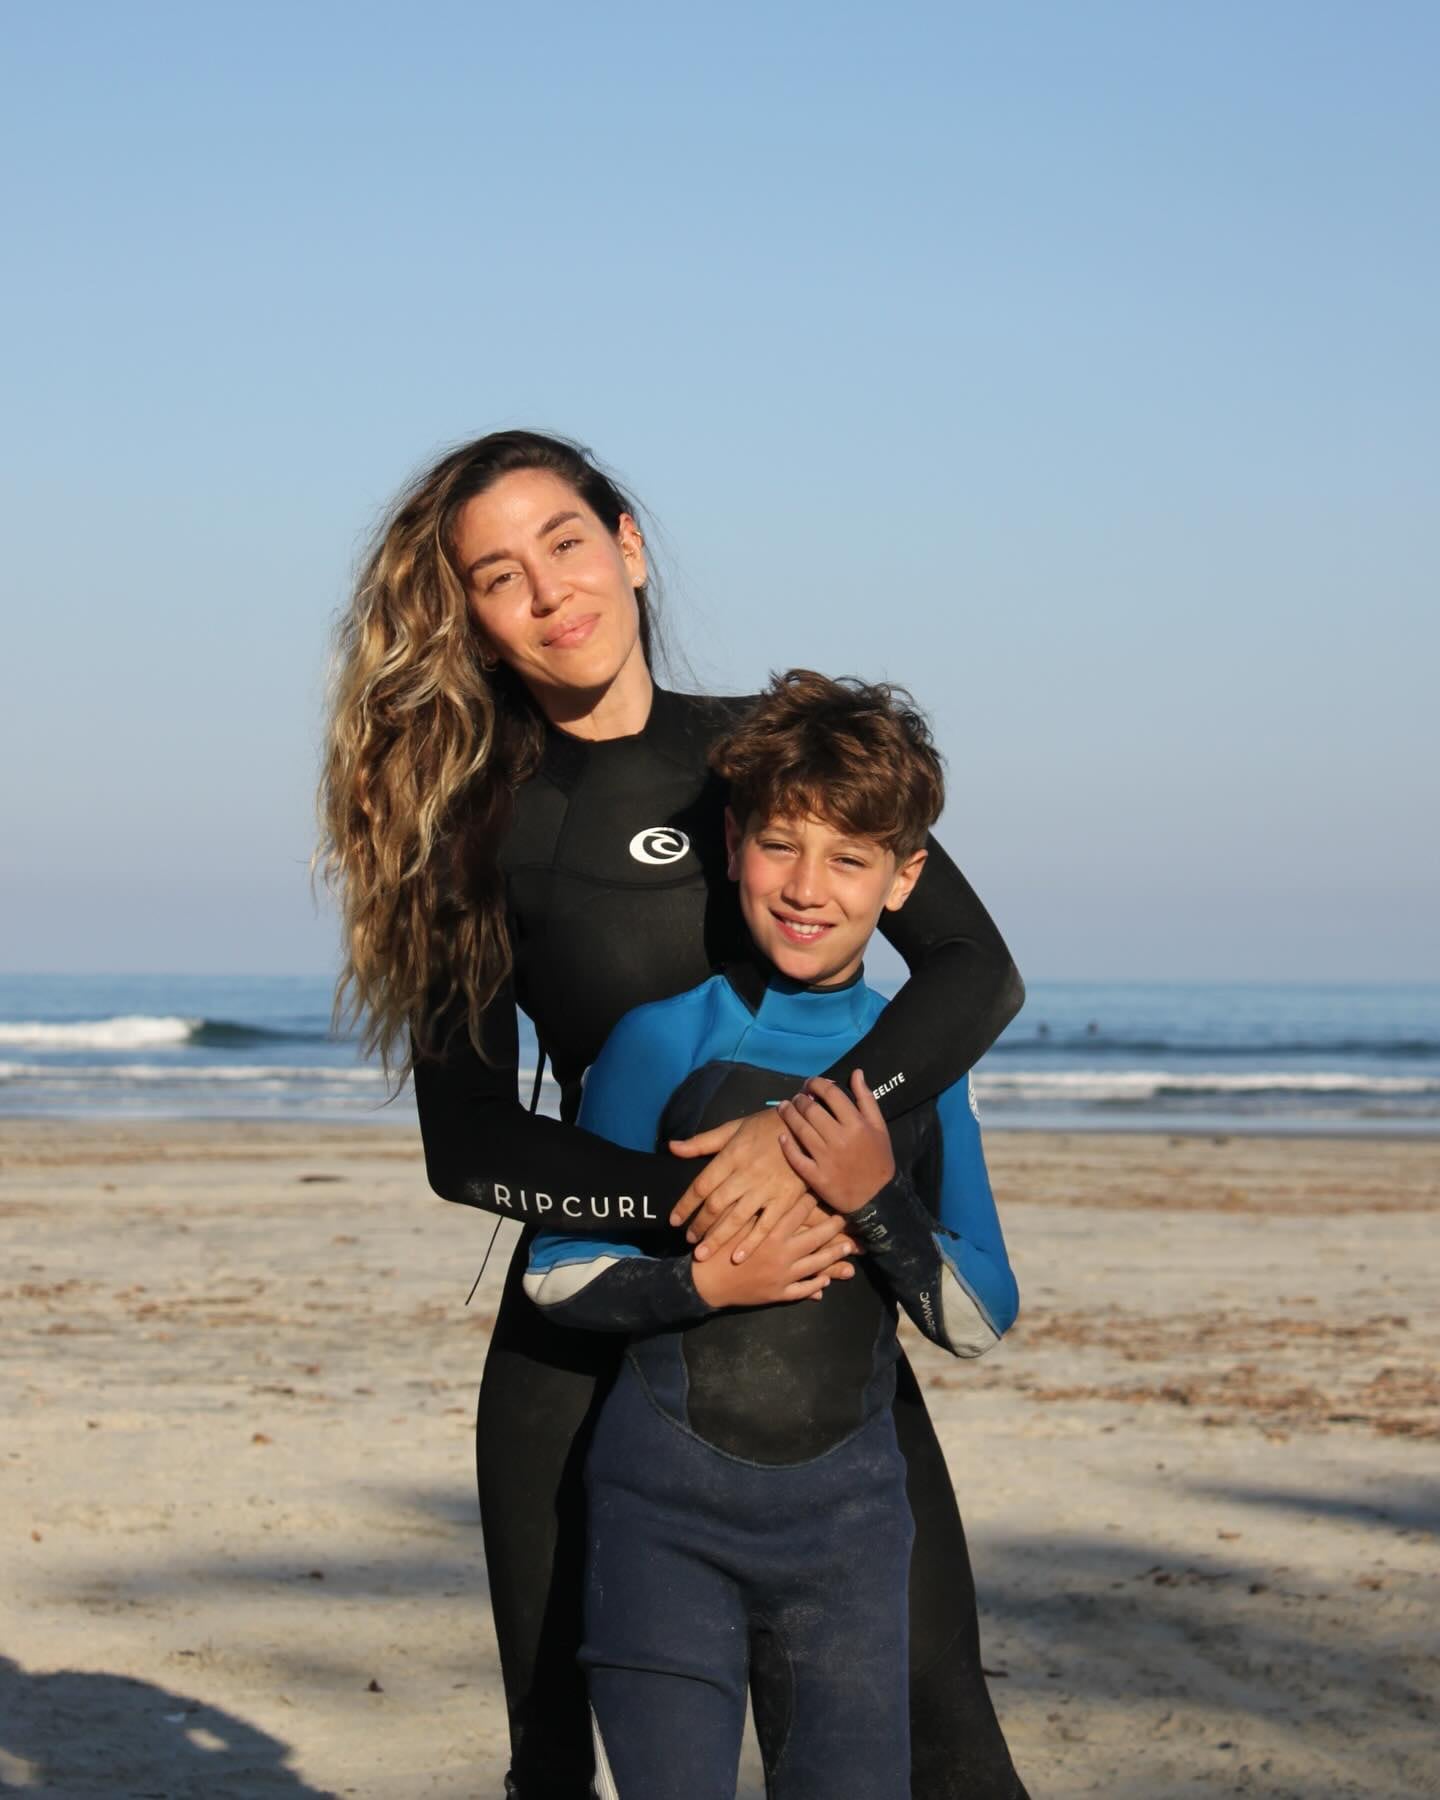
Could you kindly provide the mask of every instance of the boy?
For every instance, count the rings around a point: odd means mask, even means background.
[[[695,1261],[678,1235],[668,1256],[623,1241],[542,1234],[532,1244],[526,1291],[557,1323],[633,1334],[621,1372],[601,1409],[586,1468],[590,1515],[585,1642],[601,1800],[732,1800],[749,1682],[771,1800],[908,1800],[909,1773],[906,1587],[912,1530],[889,1405],[894,1385],[897,1298],[925,1334],[959,1356],[981,1355],[1012,1323],[1018,1303],[989,1187],[968,1080],[897,1123],[894,1141],[860,1072],[851,1091],[811,1079],[868,1030],[884,1003],[860,982],[862,954],[883,910],[902,907],[922,869],[926,834],[944,803],[940,763],[923,721],[890,691],[791,670],[711,753],[731,787],[726,843],[754,956],[685,994],[633,1010],[615,1028],[587,1077],[579,1123],[611,1141],[643,1149],[777,1103],[791,1166],[869,1251],[854,1279],[836,1282],[817,1306],[773,1303],[819,1295],[824,1259],[804,1201],[738,1264],[727,1255]]]

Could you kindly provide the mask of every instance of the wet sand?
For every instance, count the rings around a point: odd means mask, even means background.
[[[473,1491],[473,1400],[511,1234],[507,1225],[474,1303],[463,1306],[494,1222],[433,1198],[408,1129],[78,1124],[0,1124],[1,1353],[6,1381],[0,1652],[0,1791],[93,1797],[498,1796],[505,1734]],[[992,1134],[988,1150],[1024,1301],[1021,1323],[990,1358],[965,1366],[913,1341],[968,1522],[995,1698],[1034,1800],[1093,1794],[1147,1800],[1240,1793],[1281,1800],[1440,1794],[1435,1727],[1440,1497],[1439,1147],[1432,1143]],[[752,1758],[742,1794],[759,1795]]]

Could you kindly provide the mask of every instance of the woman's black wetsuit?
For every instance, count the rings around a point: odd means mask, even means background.
[[[742,942],[734,888],[725,875],[722,784],[706,767],[707,746],[745,704],[656,691],[647,726],[638,736],[590,743],[550,730],[539,769],[519,790],[503,853],[515,971],[484,1016],[485,1061],[458,1032],[442,1057],[416,1060],[415,1086],[430,1183],[441,1196],[556,1230],[608,1221],[622,1193],[661,1222],[697,1172],[696,1162],[622,1149],[573,1127],[582,1076],[617,1020],[632,1007],[694,987],[734,955]],[[583,1587],[583,1463],[595,1407],[617,1365],[620,1343],[546,1320],[521,1291],[527,1254],[523,1242],[512,1261],[482,1381],[477,1422],[477,1470],[490,1589],[510,1718],[513,1767],[506,1790],[524,1800],[588,1800],[592,1746],[583,1676],[577,1662]],[[949,1473],[912,1373],[902,1359],[894,1411],[916,1530],[911,1579],[912,1784],[916,1800],[1024,1800],[981,1675],[973,1580]],[[905,958],[913,976],[837,1074],[861,1065],[892,1117],[947,1087],[975,1062],[1018,1009],[1023,990],[1002,940],[965,879],[937,845],[905,910],[884,915],[886,935]],[[561,1086],[563,1123],[528,1114],[519,1101],[516,1003],[531,1017]]]

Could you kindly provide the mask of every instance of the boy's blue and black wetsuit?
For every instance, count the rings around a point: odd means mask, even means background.
[[[625,1362],[600,1414],[587,1467],[590,1512],[584,1649],[596,1724],[598,1787],[602,1800],[730,1800],[735,1786],[748,1683],[772,1800],[907,1800],[911,1796],[907,1596],[912,1525],[890,1403],[895,1388],[897,1298],[926,1335],[961,1357],[982,1354],[1014,1320],[1018,1300],[990,1190],[968,1078],[905,1118],[894,1180],[848,1222],[869,1250],[854,1281],[833,1284],[820,1302],[716,1311],[697,1294],[684,1241],[543,1233],[532,1243],[525,1290],[550,1318],[570,1326],[632,1334]],[[642,1150],[793,1094],[800,1078],[825,1070],[871,1027],[884,1002],[858,980],[841,988],[806,989],[742,964],[673,999],[638,1008],[619,1022],[587,1077],[579,1122],[613,1143]],[[628,1212],[614,1195],[617,1230]]]

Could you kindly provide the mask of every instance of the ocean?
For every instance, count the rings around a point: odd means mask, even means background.
[[[1023,1012],[976,1070],[981,1113],[990,1128],[1440,1135],[1440,984],[1394,985],[1035,981]],[[224,1118],[413,1123],[414,1107],[408,1087],[390,1099],[380,1072],[329,1031],[330,983],[320,978],[148,976],[0,976],[0,1115],[55,1118]],[[522,1019],[523,1091],[534,1074],[535,1040]],[[553,1112],[558,1093],[547,1079],[542,1106]]]

